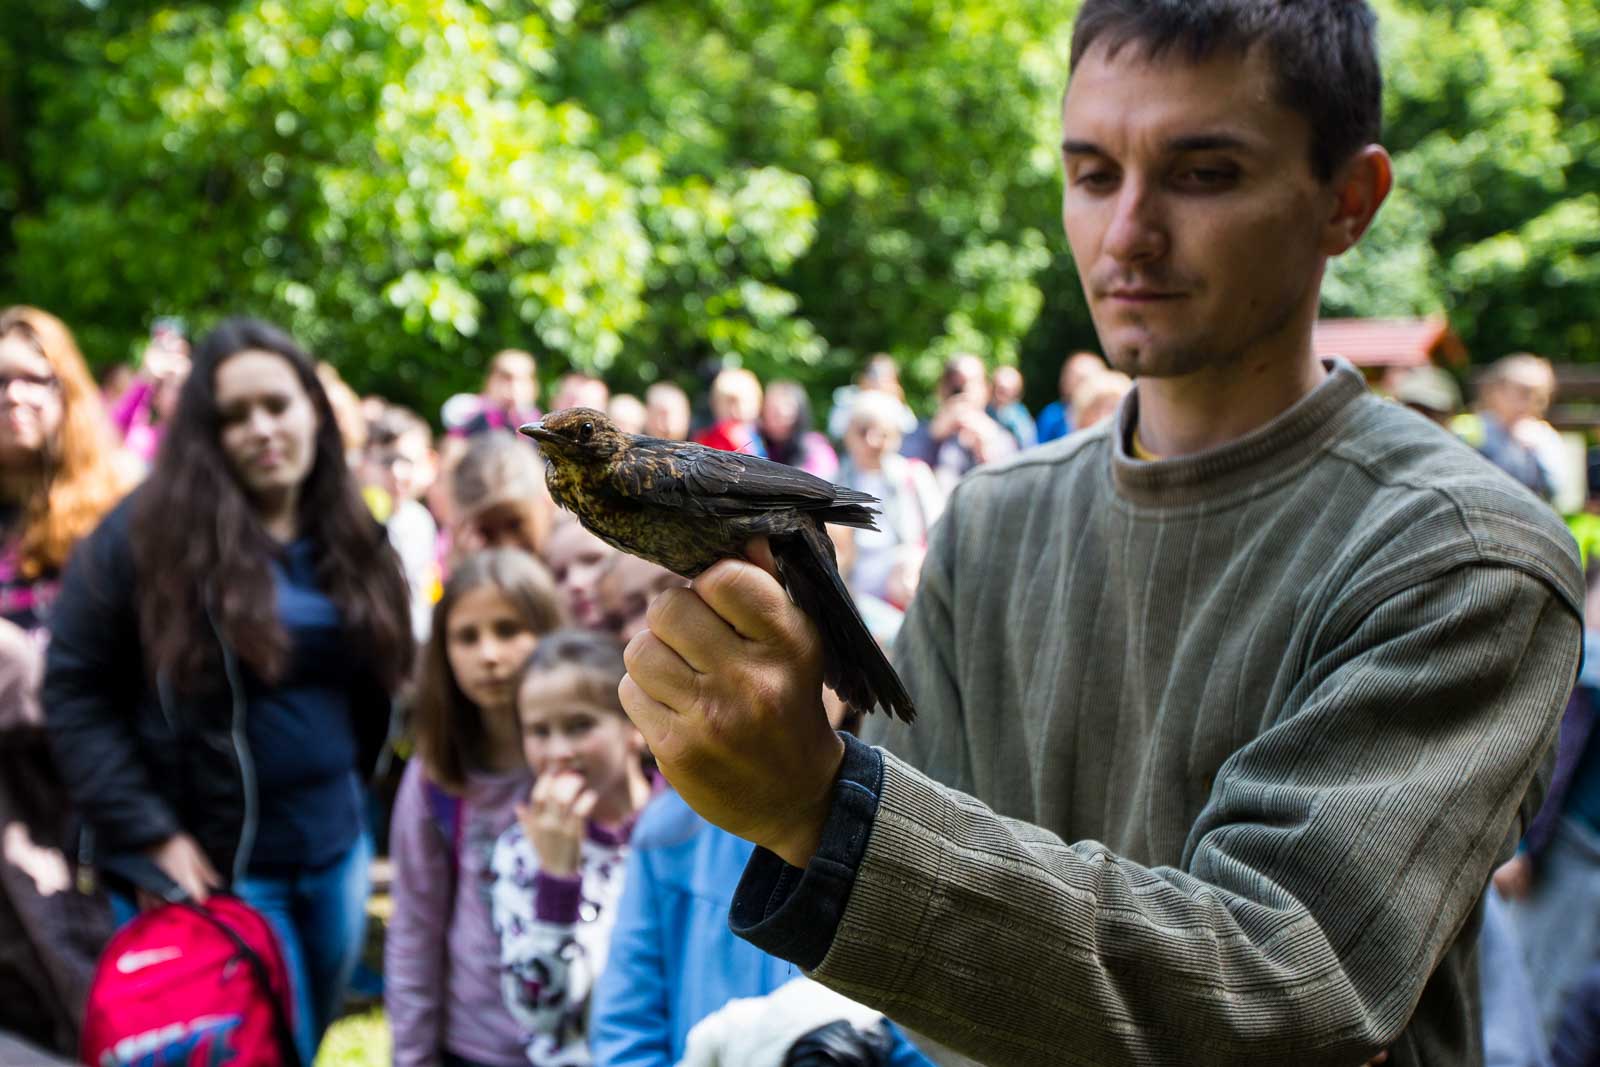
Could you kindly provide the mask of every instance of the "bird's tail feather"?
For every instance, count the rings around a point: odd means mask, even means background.
[[[857,503],[845,503],[841,502],[813,513],[824,522],[862,529],[874,530],[878,529],[876,522],[877,510]]]
[[[832,543],[820,527],[808,526],[795,534],[773,539],[774,556],[784,584],[798,606],[816,622],[823,642],[824,679],[851,707],[868,712],[877,706],[909,723],[915,716],[914,706],[899,677],[863,621],[836,567]]]

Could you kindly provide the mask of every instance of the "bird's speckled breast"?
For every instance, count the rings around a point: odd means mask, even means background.
[[[547,484],[555,503],[576,515],[586,528],[619,550],[648,560],[687,578],[693,578],[721,558],[742,555],[743,545],[749,538],[763,532],[757,518],[746,521],[717,520],[676,509],[654,506],[624,495],[553,464],[548,469]]]

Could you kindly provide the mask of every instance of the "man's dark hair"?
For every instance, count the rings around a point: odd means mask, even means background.
[[[1192,62],[1201,62],[1228,48],[1240,53],[1262,44],[1277,79],[1281,102],[1307,119],[1311,127],[1312,169],[1324,182],[1359,149],[1378,140],[1381,131],[1382,81],[1375,44],[1376,16],[1364,0],[1085,0],[1074,26],[1070,63],[1074,70],[1092,46],[1103,43],[1111,55],[1133,43],[1152,61],[1174,52]]]

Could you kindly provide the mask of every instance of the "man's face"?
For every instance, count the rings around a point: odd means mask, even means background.
[[[502,410],[516,412],[529,410],[533,407],[537,397],[536,369],[532,360],[525,356],[510,354],[500,354],[494,361],[487,376],[484,394],[490,404]]]
[[[437,475],[437,457],[426,434],[416,432],[402,434],[387,445],[375,446],[371,451],[373,463],[378,471],[383,488],[397,497],[412,500],[420,500],[432,485]]]
[[[651,436],[672,440],[682,440],[687,439],[690,421],[690,412],[687,398],[679,393],[661,390],[648,392],[646,402],[646,419],[644,432]]]
[[[1064,105],[1064,226],[1105,353],[1113,366],[1133,376],[1176,377],[1273,353],[1302,317],[1313,313],[1324,261],[1323,227],[1335,211],[1336,193],[1310,171],[1310,124],[1278,101],[1270,66],[1258,48],[1243,55],[1225,52],[1198,64],[1168,54],[1151,63],[1137,44],[1124,47],[1108,60],[1105,47],[1092,47],[1074,71]]]
[[[962,357],[953,361],[947,369],[942,384],[946,405],[965,404],[982,410],[989,402],[990,398],[986,369],[981,360],[975,357]]]

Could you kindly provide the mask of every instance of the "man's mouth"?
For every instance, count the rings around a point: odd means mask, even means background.
[[[1185,295],[1180,292],[1143,288],[1121,288],[1110,290],[1107,294],[1108,298],[1114,301],[1129,303],[1153,303],[1180,299]]]

